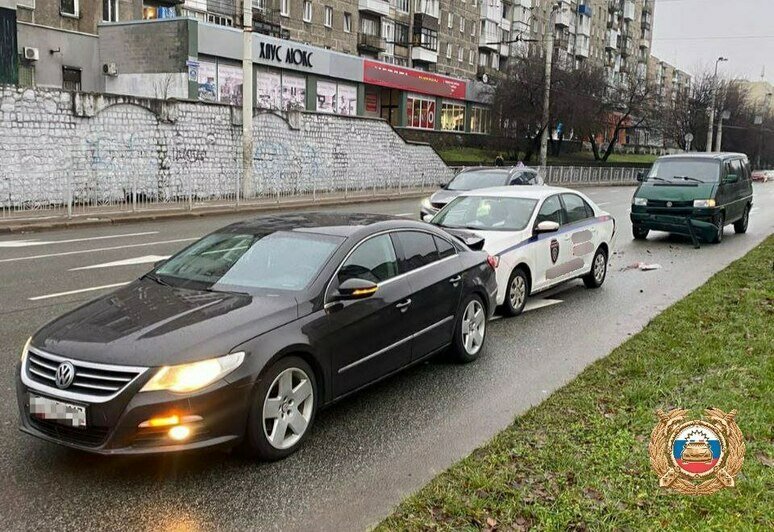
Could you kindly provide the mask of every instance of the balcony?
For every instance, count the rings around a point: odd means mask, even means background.
[[[611,13],[617,13],[620,9],[620,4],[619,0],[609,0],[608,3],[608,12]]]
[[[575,51],[575,56],[579,58],[588,58],[590,54],[590,38],[580,35],[576,36]]]
[[[624,0],[623,5],[623,18],[629,21],[634,20],[635,16],[635,4],[634,0]]]
[[[504,79],[505,77],[505,73],[499,70],[489,66],[485,66],[479,65],[477,68],[477,73],[476,75],[478,79],[483,80],[485,76],[488,82]]]
[[[611,50],[618,48],[618,43],[620,35],[618,31],[613,29],[609,29],[607,33],[606,41],[606,49]]]
[[[625,37],[620,40],[620,44],[619,49],[621,57],[628,57],[632,52],[632,42],[629,37]]]
[[[414,46],[411,51],[411,57],[412,61],[429,64],[433,64],[437,63],[437,52],[420,46]]]
[[[479,48],[482,49],[494,51],[499,51],[500,45],[500,39],[497,34],[484,34],[486,33],[480,35],[479,40]]]
[[[436,31],[440,30],[439,29],[439,19],[428,14],[424,13],[414,13],[414,27],[425,28]]]
[[[390,5],[388,0],[359,0],[358,5],[359,11],[370,13],[380,16],[389,16],[390,12]]]
[[[357,45],[359,51],[374,53],[382,52],[386,50],[386,44],[385,39],[378,35],[369,34],[360,32],[362,33],[358,33],[358,40]]]
[[[573,21],[574,14],[571,10],[564,8],[555,14],[554,22],[556,27],[565,28],[569,28]]]
[[[652,0],[645,0],[643,4],[642,11],[643,15],[647,14],[651,14],[653,13],[653,9]]]
[[[639,41],[639,47],[642,49],[646,49],[650,48],[650,41],[646,38],[641,38]]]
[[[578,11],[577,11],[579,15],[589,17],[589,19],[592,15],[592,9],[590,5],[586,4],[581,4],[579,5],[578,6]]]

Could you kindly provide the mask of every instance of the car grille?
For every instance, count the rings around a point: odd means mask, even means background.
[[[25,371],[31,381],[53,388],[57,388],[55,376],[59,364],[67,359],[75,368],[75,376],[71,385],[64,390],[68,392],[96,397],[111,397],[117,394],[142,373],[142,369],[82,362],[40,352],[31,348],[28,353]]]
[[[104,443],[108,436],[110,428],[104,427],[97,427],[95,426],[83,428],[72,427],[32,416],[29,416],[30,423],[35,429],[48,436],[67,442],[79,445],[91,447],[97,447]]]
[[[680,208],[693,207],[693,201],[677,201],[655,200],[648,200],[648,207],[671,208]],[[667,205],[668,202],[671,205]]]

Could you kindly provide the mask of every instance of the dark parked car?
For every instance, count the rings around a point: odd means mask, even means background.
[[[447,348],[459,360],[468,363],[481,355],[497,289],[492,258],[471,249],[442,230],[423,223],[376,215],[299,214],[261,217],[231,225],[206,236],[124,288],[86,304],[49,323],[33,335],[24,348],[16,387],[23,431],[46,440],[101,454],[152,453],[242,444],[250,454],[266,459],[279,459],[295,451],[309,431],[318,408]]]
[[[523,166],[516,166],[508,168],[497,167],[493,168],[481,167],[470,167],[462,170],[447,184],[441,189],[422,201],[420,208],[420,216],[423,220],[428,221],[453,199],[466,191],[495,187],[513,185],[540,185],[544,183],[536,170]]]

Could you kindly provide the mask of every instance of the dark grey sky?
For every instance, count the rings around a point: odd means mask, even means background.
[[[760,79],[762,69],[765,65],[765,78],[769,81],[774,81],[774,0],[655,0],[652,53],[661,59],[691,73],[714,68],[714,63],[718,56],[729,57],[729,62],[721,63],[720,70],[726,77],[741,77],[756,81]]]

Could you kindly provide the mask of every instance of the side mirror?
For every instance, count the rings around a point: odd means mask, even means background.
[[[537,234],[542,233],[546,233],[555,232],[559,230],[560,226],[557,222],[551,221],[541,221],[535,228],[534,232]]]
[[[374,283],[367,280],[356,278],[346,279],[339,287],[336,297],[339,301],[348,300],[355,300],[368,298],[378,291],[378,286]]]
[[[734,174],[730,174],[726,176],[724,180],[725,183],[734,183],[738,181],[738,175]]]
[[[645,176],[644,172],[637,172],[636,176],[636,180],[639,182],[643,182],[645,180]]]
[[[429,223],[434,217],[434,215],[430,214],[425,214],[422,216],[422,220]]]

